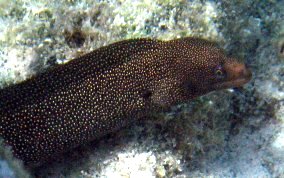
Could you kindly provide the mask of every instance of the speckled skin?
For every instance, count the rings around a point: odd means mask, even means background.
[[[212,43],[204,40],[192,38],[185,38],[166,42],[157,40],[143,39],[129,40],[116,43],[103,47],[63,65],[54,68],[31,79],[0,91],[0,136],[4,138],[5,142],[12,147],[13,153],[27,164],[41,163],[58,154],[94,139],[119,129],[124,126],[153,112],[191,99],[214,90],[236,86],[240,86],[249,81],[251,74],[244,65],[239,63],[233,59],[227,58],[223,52]]]

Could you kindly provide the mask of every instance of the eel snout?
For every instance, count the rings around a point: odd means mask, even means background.
[[[234,60],[234,61],[227,62],[224,67],[227,74],[226,79],[227,80],[220,84],[219,83],[218,89],[230,88],[235,87],[240,87],[247,83],[251,80],[252,76],[252,72],[251,71],[247,66],[246,64],[242,63],[240,63]]]

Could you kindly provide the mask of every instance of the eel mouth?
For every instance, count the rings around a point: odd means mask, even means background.
[[[227,72],[227,76],[225,81],[221,82],[219,82],[216,84],[214,86],[215,89],[223,89],[236,87],[240,87],[247,83],[251,80],[252,76],[252,74],[251,70],[247,68],[244,64],[237,63],[229,64],[225,67]]]

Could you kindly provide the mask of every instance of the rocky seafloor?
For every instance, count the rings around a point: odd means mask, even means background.
[[[162,113],[146,122],[134,125],[83,146],[63,155],[52,163],[46,164],[33,170],[26,171],[22,168],[21,163],[11,156],[9,150],[0,145],[0,177],[29,177],[34,175],[40,177],[162,177],[284,177],[284,14],[284,1],[274,0],[235,1],[197,0],[190,1],[182,0],[107,0],[84,0],[46,1],[16,0],[12,1],[0,0],[0,82],[1,88],[17,83],[41,72],[54,65],[64,63],[71,59],[104,45],[124,39],[145,37],[162,39],[166,40],[188,36],[200,37],[218,42],[231,55],[242,59],[253,70],[253,78],[251,82],[242,88],[214,92],[190,102],[173,107],[170,112]]]

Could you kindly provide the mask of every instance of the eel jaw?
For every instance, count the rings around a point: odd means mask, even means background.
[[[224,81],[213,84],[213,87],[217,90],[223,89],[236,87],[240,87],[247,83],[251,80],[252,76],[252,72],[243,64],[239,63],[235,61],[231,61],[224,66],[227,73],[226,79]]]

